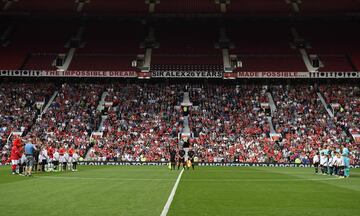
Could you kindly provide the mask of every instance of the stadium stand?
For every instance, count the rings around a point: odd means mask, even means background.
[[[185,0],[181,1],[173,0],[169,0],[165,1],[160,1],[160,4],[156,5],[156,10],[155,8],[156,13],[200,13],[213,13],[220,12],[220,8],[218,4],[215,4],[215,1],[211,0]]]
[[[64,53],[66,50],[65,46],[71,35],[73,27],[70,25],[65,28],[59,28],[60,23],[56,22],[51,25],[49,23],[29,22],[31,23],[26,22],[11,26],[11,32],[6,44],[0,47],[1,58],[0,63],[2,69],[12,69],[16,70],[21,69],[44,69],[51,68],[52,63],[55,59],[50,58],[56,56],[60,53]]]
[[[145,29],[138,25],[120,23],[104,24],[97,24],[87,25],[84,30],[79,46],[73,58],[69,67],[69,70],[81,70],[85,68],[88,70],[132,70],[131,62],[136,59],[137,54],[143,54],[144,52],[140,47],[141,42],[145,39]],[[119,29],[113,28],[113,27],[119,24]],[[124,33],[124,29],[126,29],[126,33]]]
[[[232,0],[227,6],[227,12],[230,13],[239,13],[243,15],[253,14],[255,12],[264,14],[289,14],[292,10],[290,4],[288,4],[284,1],[268,1],[264,0],[244,1],[240,1]]]
[[[203,88],[193,88],[191,100],[194,101],[194,110],[191,110],[191,123],[195,138],[192,142],[194,143],[194,147],[202,160],[210,162],[232,161],[236,154],[240,154],[240,149],[244,151],[241,152],[242,161],[254,162],[261,159],[256,157],[252,149],[236,148],[251,140],[248,144],[255,147],[269,140],[269,135],[270,131],[264,110],[261,108],[260,101],[266,101],[264,93],[260,86],[240,86],[242,87],[216,85],[214,86],[207,86]],[[263,155],[259,155],[261,158]]]
[[[316,148],[323,144],[332,145],[341,142],[345,142],[347,136],[335,123],[325,111],[325,109],[318,98],[316,87],[312,86],[273,86],[272,91],[277,107],[277,111],[273,119],[274,127],[277,132],[282,134],[284,144],[289,148],[293,148],[302,151],[297,153],[305,154],[307,150],[313,154],[316,152]],[[294,157],[298,157],[295,154]]]
[[[134,0],[130,2],[124,1],[112,0],[108,0],[105,5],[102,0],[94,0],[89,3],[85,4],[83,11],[84,13],[97,14],[118,15],[119,10],[120,11],[124,14],[145,14],[149,12],[149,5],[144,2],[146,1],[142,0]]]
[[[187,25],[173,25],[169,24],[164,26],[160,26],[156,28],[155,39],[159,44],[159,46],[154,48],[151,60],[151,64],[155,70],[172,70],[176,69],[183,70],[221,70],[222,62],[222,58],[220,50],[215,48],[215,43],[218,39],[218,30],[207,25],[206,26],[193,24]],[[189,32],[189,29],[198,29],[198,31]]]
[[[244,162],[291,162],[300,157],[304,163],[309,163],[310,159],[322,144],[331,145],[347,144],[350,138],[342,128],[327,115],[323,106],[317,98],[315,87],[303,85],[297,86],[270,86],[268,90],[263,89],[259,86],[243,86],[239,87],[231,86],[213,86],[205,88],[194,88],[192,100],[196,109],[191,111],[191,116],[194,133],[198,136],[193,142],[202,160],[210,162],[229,162],[233,160]],[[274,96],[277,110],[272,119],[275,130],[283,135],[280,140],[272,140],[270,136],[271,127],[261,103],[267,101],[265,92],[271,92]],[[351,160],[356,160],[354,155]],[[359,114],[351,113],[355,116]]]
[[[38,1],[34,0],[21,0],[17,1],[13,1],[11,5],[8,7],[7,11],[13,12],[24,13],[30,13],[28,12],[34,13],[49,14],[53,13],[64,14],[68,14],[72,12],[76,12],[76,6],[75,1],[70,1],[54,0],[49,4],[44,4]],[[4,3],[5,5],[5,1],[3,1]]]
[[[201,161],[209,162],[213,161],[266,162],[292,162],[300,156],[306,164],[321,145],[337,146],[343,144],[357,152],[357,148],[348,129],[359,130],[359,87],[351,85],[309,85],[305,84],[293,85],[267,85],[191,84],[190,89],[190,99],[194,105],[190,112],[190,128],[195,137],[191,141]],[[11,131],[23,131],[28,136],[35,136],[44,142],[56,145],[74,145],[81,150],[81,155],[85,157],[88,149],[92,147],[87,157],[94,160],[135,160],[162,161],[166,160],[165,153],[169,145],[175,147],[178,143],[178,135],[182,130],[183,119],[179,110],[179,106],[182,99],[183,85],[141,83],[97,84],[93,83],[75,84],[42,84],[42,89],[36,89],[34,84],[1,84],[1,102],[5,104],[1,111],[2,155],[8,155],[9,145],[5,145]],[[33,107],[36,101],[46,101],[55,92],[59,93],[43,115],[38,119],[39,110]],[[334,103],[339,103],[342,107],[335,112],[336,119],[331,119],[325,108]],[[270,102],[268,93],[273,95],[277,111],[271,114],[267,107]],[[98,108],[102,95],[106,91],[105,108],[102,112]],[[274,139],[271,134],[274,130],[281,135],[279,139]],[[318,94],[324,95],[326,106],[321,103]],[[104,133],[101,137],[91,136],[95,131]],[[351,156],[352,162],[356,162],[356,156]],[[21,95],[27,91],[26,98]],[[102,122],[103,115],[108,117]]]
[[[145,159],[151,161],[157,161],[164,160],[169,146],[176,146],[177,136],[181,129],[181,123],[178,118],[178,112],[174,107],[179,104],[178,98],[179,90],[177,86],[171,86],[156,84],[128,84],[115,84],[108,87],[106,101],[110,103],[106,112],[107,117],[100,129],[103,133],[103,137],[96,139],[97,141],[93,148],[89,153],[89,157],[94,160],[102,160],[106,158],[115,157],[124,161],[140,161],[140,159]]]
[[[345,129],[352,129],[359,132],[360,118],[360,102],[359,98],[360,92],[359,86],[343,85],[324,85],[320,87],[324,93],[324,97],[329,107],[331,107],[333,112],[336,117],[336,121]]]
[[[31,124],[31,129],[28,134],[23,134],[29,137],[35,137],[44,143],[58,147],[65,146],[70,146],[73,144],[79,149],[81,154],[83,154],[89,142],[89,135],[88,135],[96,124],[95,120],[96,112],[94,108],[97,103],[99,93],[102,87],[94,85],[73,85],[63,84],[58,88],[51,88],[54,89],[59,90],[58,95],[54,101],[50,102],[50,107],[43,114],[38,116]],[[51,91],[48,87],[49,95],[53,94],[55,90]],[[39,88],[39,92],[43,92],[45,91]]]
[[[63,2],[55,0],[50,4],[42,4],[33,0],[21,0],[8,3],[4,0],[1,14],[8,15],[9,22],[0,20],[0,70],[57,70],[55,63],[59,56],[66,57],[69,64],[63,71],[144,71],[140,62],[135,68],[132,61],[146,57],[149,63],[146,69],[152,72],[215,71],[224,72],[225,62],[229,60],[229,72],[315,72],[347,72],[360,70],[359,46],[357,42],[360,36],[357,21],[337,21],[330,24],[324,21],[314,21],[303,16],[307,14],[342,14],[351,12],[359,6],[357,1],[346,0],[340,6],[335,0],[294,2],[257,0],[249,1],[228,1],[225,12],[219,4],[211,0],[170,0],[150,3],[143,0],[135,0],[130,2],[111,0],[105,3],[100,0]],[[171,84],[167,81],[156,84],[149,82],[126,81],[98,83],[94,81],[69,83],[63,80],[57,82],[51,81],[47,84],[1,82],[0,102],[5,105],[0,108],[0,129],[2,155],[8,156],[13,132],[22,132],[24,137],[35,136],[45,143],[68,146],[72,145],[81,150],[81,156],[96,160],[132,160],[165,161],[167,148],[178,144],[179,134],[184,130],[185,118],[180,108],[184,92],[184,84]],[[192,142],[201,162],[291,162],[300,157],[307,163],[321,144],[337,146],[343,144],[358,151],[351,134],[359,132],[359,88],[355,85],[315,84],[311,81],[305,84],[285,83],[281,85],[266,81],[267,85],[219,82],[215,84],[202,81],[197,84],[191,83],[187,85],[194,108],[190,109],[188,121],[193,138]],[[320,66],[313,71],[305,61],[314,56],[319,59]],[[271,15],[270,21],[258,20],[251,15],[260,12],[265,16]],[[235,68],[230,61],[233,56],[242,65]],[[36,16],[47,15],[49,20],[40,22]],[[273,98],[275,110],[268,110]],[[19,14],[19,19],[11,17]],[[357,159],[353,156],[352,163]]]
[[[357,8],[359,8],[359,1],[355,0],[346,0],[339,4],[339,2],[335,0],[325,1],[305,1],[300,4],[299,5],[300,11],[303,13],[317,13],[321,12],[329,14],[337,14],[347,12],[356,11]]]
[[[234,70],[237,71],[286,71],[284,72],[290,71],[288,72],[295,71],[306,71],[306,69],[305,65],[300,56],[301,55],[272,55],[264,56],[260,55],[248,56],[244,56],[238,55],[238,58],[242,61],[243,65],[243,67],[239,67]]]
[[[319,71],[356,71],[356,68],[354,68],[350,58],[348,56],[344,55],[319,55],[320,60],[323,65],[323,67],[321,67]]]
[[[168,14],[194,14],[221,13],[243,15],[252,15],[260,13],[263,15],[293,15],[291,14],[304,15],[345,14],[355,12],[359,5],[358,0],[344,0],[340,5],[336,0],[298,1],[277,1],[255,0],[250,1],[240,0],[231,0],[224,3],[226,10],[220,10],[220,2],[216,3],[215,0],[170,0],[153,2],[154,6],[154,10],[150,10],[150,2],[143,0],[135,0],[128,2],[112,0],[108,0],[105,4],[100,0],[82,1],[69,0],[65,2],[58,0],[53,0],[52,4],[44,5],[35,0],[24,0],[12,1],[4,0],[1,5],[3,10],[9,13],[28,14],[40,14],[44,15],[55,14],[63,14],[72,15],[76,14],[107,15],[118,15],[118,13],[130,15],[142,15],[151,13]]]
[[[8,158],[11,147],[7,141],[11,134],[15,132],[25,135],[29,132],[35,121],[50,97],[54,88],[54,84],[37,83],[39,84],[15,83],[9,82],[0,84],[0,101],[1,105],[0,118],[0,145],[2,149],[2,156],[6,155]]]
[[[140,55],[144,56],[147,48],[152,50],[151,55],[147,56],[152,70],[169,70],[194,67],[190,70],[214,70],[219,71],[224,65],[224,55],[221,50],[227,47],[229,55],[234,55],[244,64],[234,70],[237,71],[307,71],[304,60],[299,50],[295,47],[291,29],[288,24],[270,25],[259,25],[253,26],[236,23],[224,25],[226,42],[221,41],[221,29],[218,25],[212,26],[202,23],[187,23],[179,24],[170,22],[165,24],[143,25],[138,22],[107,22],[101,21],[72,23],[57,21],[53,23],[32,21],[22,22],[10,25],[10,32],[3,41],[0,50],[0,68],[10,70],[27,69],[56,70],[55,61],[60,54],[67,56],[71,47],[75,49],[74,54],[69,62],[68,70],[137,70],[132,67],[132,62]],[[319,71],[329,72],[336,71],[354,71],[358,70],[357,55],[352,52],[357,46],[355,42],[359,34],[354,25],[350,24],[342,26],[336,23],[335,31],[328,26],[315,27],[300,25],[295,28],[300,36],[305,42],[305,49],[309,56],[316,55],[320,62]],[[154,30],[153,36],[149,38],[150,29]],[[2,33],[9,27],[3,26]],[[198,29],[189,33],[189,29]],[[33,34],[27,34],[30,30]]]
[[[353,63],[356,70],[357,71],[359,71],[360,69],[360,54],[355,54],[351,55],[352,64]]]

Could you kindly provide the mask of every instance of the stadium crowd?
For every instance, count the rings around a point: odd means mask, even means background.
[[[340,126],[345,128],[350,129],[354,132],[360,132],[359,128],[360,122],[360,90],[359,86],[343,85],[321,85],[319,87],[324,94],[325,99],[327,104],[333,111],[335,116],[335,120]]]
[[[220,85],[216,86],[208,86],[201,88],[192,88],[191,93],[191,101],[193,101],[195,106],[190,112],[191,128],[195,135],[195,139],[191,141],[199,158],[206,161],[213,162],[219,162],[223,161],[228,162],[236,161],[245,162],[261,162],[265,161],[265,152],[272,149],[261,149],[262,145],[268,147],[270,130],[269,123],[265,112],[266,108],[261,106],[261,103],[267,102],[266,90],[258,86],[227,86]]]
[[[196,108],[190,112],[194,132],[196,138],[192,140],[198,156],[203,160],[210,162],[270,162],[285,163],[294,162],[298,159],[302,163],[310,163],[315,154],[322,148],[329,146],[337,148],[341,145],[352,146],[351,139],[341,126],[326,113],[325,109],[319,100],[315,88],[307,85],[289,86],[271,85],[263,88],[245,85],[241,86],[211,86],[203,88],[194,87],[191,96]],[[272,94],[277,108],[271,119],[275,132],[281,134],[280,139],[272,139],[268,116],[269,112],[265,104],[269,102],[266,92]],[[350,157],[353,164],[358,161],[358,153],[357,146],[353,146],[354,153]]]
[[[179,98],[180,86],[172,85],[151,84],[135,85],[117,84],[108,88],[106,101],[109,105],[106,111],[108,116],[102,125],[103,137],[96,139],[96,143],[90,153],[90,158],[94,160],[104,160],[112,158],[125,161],[157,161],[164,160],[167,156],[167,150],[169,145],[174,146],[177,144],[177,137],[182,128],[182,122],[178,118],[178,113],[179,109],[174,108],[180,104]]]
[[[90,160],[149,161],[167,161],[169,148],[176,148],[181,142],[177,136],[183,129],[183,115],[180,106],[182,100],[184,85],[139,83],[93,84],[89,83],[56,85],[50,84],[21,84],[15,87],[11,84],[1,84],[0,101],[5,106],[1,106],[0,117],[1,154],[3,163],[9,160],[11,144],[14,139],[9,134],[13,131],[23,131],[24,139],[35,139],[40,149],[51,147],[58,150],[73,148],[78,151],[79,157]],[[350,149],[350,163],[359,163],[359,150],[348,132],[350,128],[358,131],[359,119],[359,88],[351,86],[317,85],[263,85],[191,84],[188,89],[193,106],[189,112],[189,124],[194,136],[190,141],[198,161],[211,162],[269,162],[286,163],[290,162],[311,163],[318,149],[339,149],[342,144]],[[335,118],[331,118],[316,93],[321,92],[328,104],[338,102],[341,106],[335,113]],[[59,92],[43,116],[34,105],[38,100],[46,102],[55,91]],[[277,110],[270,111],[268,94],[272,94]],[[103,92],[107,93],[103,110],[98,109]],[[276,140],[271,134],[275,132],[281,136]],[[103,134],[92,136],[95,131]]]
[[[53,84],[41,83],[36,84],[18,83],[13,83],[1,83],[0,86],[0,135],[0,140],[1,158],[3,162],[10,156],[11,142],[8,143],[8,137],[14,132],[18,132],[22,134],[27,134],[34,123],[46,103],[53,93],[55,87]]]
[[[35,137],[39,139],[43,142],[50,145],[54,145],[58,147],[63,146],[68,147],[74,144],[76,148],[80,150],[80,154],[82,157],[90,143],[90,138],[91,132],[95,130],[98,125],[100,120],[97,108],[103,89],[102,85],[90,84],[65,84],[67,83],[61,85],[58,95],[52,103],[46,112],[33,126],[29,134],[30,137]]]

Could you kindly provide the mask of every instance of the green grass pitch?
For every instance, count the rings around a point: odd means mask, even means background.
[[[280,216],[311,216],[360,215],[360,169],[351,169],[351,179],[340,179],[331,176],[313,175],[313,169],[305,168],[243,167],[196,167],[195,171],[190,170],[183,173],[171,206],[167,215],[172,216],[195,216],[205,215],[228,216],[234,215],[255,216],[273,215]],[[86,216],[111,215],[130,215],[159,216],[170,194],[180,171],[171,171],[165,166],[156,167],[144,166],[81,166],[78,172],[35,174],[32,178],[10,175],[10,166],[1,166],[0,171],[0,215],[9,216],[51,215],[71,216],[82,215]]]

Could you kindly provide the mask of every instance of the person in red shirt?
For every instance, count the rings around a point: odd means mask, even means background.
[[[54,171],[54,163],[53,165],[54,157],[54,149],[51,145],[47,148],[47,152],[49,167],[49,171]]]
[[[73,155],[75,152],[74,148],[72,147],[71,146],[68,150],[68,154],[69,156],[68,158],[69,170],[73,170]]]
[[[66,151],[66,149],[62,147],[62,148],[59,149],[59,161],[61,165],[60,166],[60,171],[64,171],[66,170],[66,166],[67,162],[65,155]]]
[[[12,174],[16,174],[16,170],[19,163],[19,159],[21,158],[21,140],[18,138],[14,140],[13,145],[11,151],[10,160],[11,158],[12,167],[11,165],[12,173]]]

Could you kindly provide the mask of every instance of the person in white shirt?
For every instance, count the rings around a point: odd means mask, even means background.
[[[54,171],[59,171],[59,161],[60,157],[59,153],[57,149],[55,149],[53,157]]]
[[[328,155],[328,160],[327,173],[328,175],[332,175],[333,173],[333,162],[334,164],[333,160],[333,156],[332,158],[331,154]]]
[[[337,151],[333,157],[333,174],[337,176],[338,176],[339,170],[339,160],[340,160],[338,156],[339,153]]]
[[[62,168],[61,172],[62,171],[66,171],[66,169],[68,165],[69,157],[69,155],[66,151],[63,156],[62,161],[61,161],[63,165]]]
[[[340,178],[344,178],[344,171],[345,165],[344,158],[339,152],[338,157],[338,162],[339,172],[339,176]]]
[[[19,175],[23,175],[25,166],[26,166],[26,157],[24,153],[23,152],[21,159],[20,157],[19,170]]]
[[[327,162],[327,158],[325,154],[323,153],[325,152],[321,152],[320,161],[320,165],[322,174],[325,175],[326,175]]]
[[[79,159],[79,155],[78,155],[77,151],[75,151],[72,158],[72,171],[77,171],[77,163]]]
[[[318,174],[319,170],[319,166],[320,160],[318,151],[313,158],[313,162],[315,169],[315,174]]]
[[[46,171],[47,161],[48,157],[47,156],[47,151],[45,147],[41,150],[41,151],[39,155],[39,161],[41,164],[41,168],[42,172],[45,172]]]

